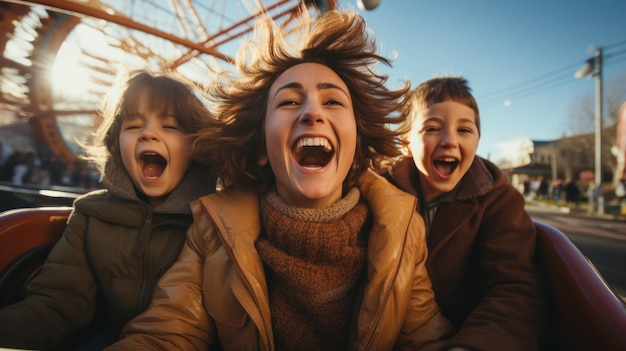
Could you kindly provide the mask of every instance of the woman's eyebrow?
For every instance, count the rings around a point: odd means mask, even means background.
[[[287,89],[301,89],[302,87],[302,85],[300,83],[296,82],[290,82],[278,88],[274,94],[273,98],[275,99],[276,95],[282,90]]]
[[[340,91],[349,98],[350,97],[349,93],[339,86],[332,83],[324,82],[326,83],[321,83],[317,84],[317,88],[320,90],[329,89],[336,89]]]
[[[349,93],[347,92],[339,86],[335,84],[326,82],[324,82],[316,85],[317,89],[321,90],[336,89],[340,91],[345,95],[348,97],[350,97]],[[302,89],[303,85],[297,82],[290,82],[278,88],[274,94],[274,99],[278,93],[282,90],[287,89]]]

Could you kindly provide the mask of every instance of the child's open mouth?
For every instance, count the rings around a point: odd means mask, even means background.
[[[164,157],[154,152],[145,152],[140,155],[140,159],[142,163],[142,172],[144,177],[149,180],[154,180],[159,178],[162,174],[167,165],[167,162]]]
[[[438,172],[439,172],[445,175],[450,175],[457,167],[459,163],[459,161],[453,158],[440,158],[442,159],[437,159],[433,161],[434,165]]]
[[[293,153],[298,164],[303,167],[308,169],[315,170],[320,169],[327,165],[333,157],[335,152],[330,142],[326,138],[318,137],[313,138],[303,138],[298,140],[293,148]]]

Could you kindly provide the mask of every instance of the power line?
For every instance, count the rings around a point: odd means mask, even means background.
[[[625,40],[609,45],[605,46],[604,49],[609,50],[615,47],[623,45],[626,45],[626,40]]]
[[[573,64],[571,64],[563,68],[557,70],[529,80],[519,83],[485,94],[484,95],[489,99],[495,96],[500,95],[505,95],[510,93],[524,88],[528,86],[535,85],[539,83],[544,80],[550,79],[556,75],[571,74],[572,70],[577,67],[581,65],[580,61]]]
[[[559,69],[529,80],[506,87],[493,92],[476,96],[482,106],[491,106],[504,100],[515,100],[540,93],[562,85],[574,82],[573,76],[573,72],[589,60],[584,60],[571,64]],[[604,55],[604,60],[603,65],[606,66],[621,62],[626,58],[621,56],[626,55],[626,50],[620,51]],[[603,47],[606,48],[614,48],[622,45],[626,45],[626,40]]]

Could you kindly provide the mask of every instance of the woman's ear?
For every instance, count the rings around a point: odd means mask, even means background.
[[[258,164],[262,166],[264,166],[268,164],[268,158],[266,154],[262,154],[264,155],[259,156],[258,160]]]
[[[402,141],[401,149],[404,155],[408,157],[412,157],[413,156],[411,150],[409,142],[405,141]]]

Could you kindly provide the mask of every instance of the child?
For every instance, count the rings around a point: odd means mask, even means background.
[[[508,183],[507,177],[492,163],[475,155],[480,137],[480,122],[478,106],[465,79],[458,77],[441,77],[427,80],[411,92],[406,104],[407,123],[412,125],[409,132],[403,135],[403,145],[409,156],[395,163],[390,179],[400,188],[419,197],[420,211],[426,223],[429,255],[427,265],[437,301],[443,313],[459,331],[446,345],[475,350],[540,350],[545,319],[542,313],[545,307],[542,277],[534,263],[536,233],[531,219],[524,209],[525,203],[520,193]]]
[[[209,130],[216,121],[205,107],[191,85],[172,75],[153,75],[146,71],[135,71],[110,93],[103,110],[104,121],[100,125],[93,145],[85,146],[88,159],[96,162],[106,189],[91,192],[77,199],[63,236],[53,249],[39,274],[27,285],[25,300],[0,309],[0,346],[39,349],[50,349],[92,322],[99,335],[86,342],[97,342],[101,348],[115,341],[125,323],[147,307],[158,279],[176,259],[184,243],[186,231],[192,221],[189,201],[215,190],[215,183],[208,180],[206,170],[191,160],[191,133],[207,125]]]
[[[368,33],[363,19],[354,12],[329,11],[315,22],[299,52],[289,47],[271,20],[263,19],[257,29],[268,34],[248,50],[244,49],[238,57],[239,76],[216,85],[217,115],[225,124],[219,136],[199,140],[199,151],[217,165],[226,189],[193,203],[194,221],[178,262],[160,280],[151,307],[126,326],[121,340],[109,349],[167,349],[172,344],[181,349],[205,349],[218,343],[226,350],[345,350],[436,349],[453,328],[439,313],[425,268],[426,253],[423,221],[416,211],[416,198],[397,189],[367,168],[383,156],[397,156],[397,133],[385,125],[402,121],[402,116],[392,116],[402,108],[402,97],[409,85],[394,91],[383,86],[387,78],[374,72],[375,63],[390,63],[375,53],[374,39]]]

